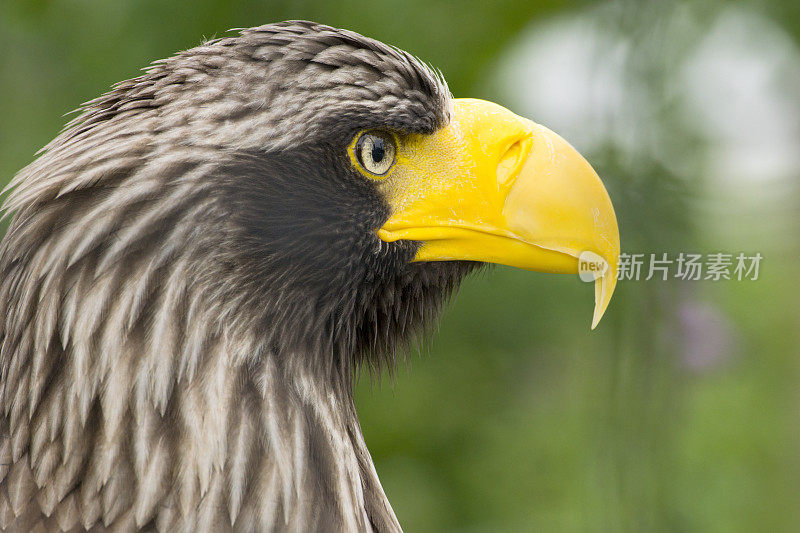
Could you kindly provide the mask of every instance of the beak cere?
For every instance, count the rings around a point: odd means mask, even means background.
[[[423,241],[414,261],[470,260],[502,264],[535,271],[577,274],[586,257],[594,258],[590,270],[595,281],[595,306],[592,328],[596,326],[608,306],[616,284],[616,272],[620,248],[616,216],[607,192],[597,174],[581,155],[558,135],[493,103],[471,99],[456,99],[450,125],[433,134],[412,136],[399,150],[397,169],[382,185],[394,212],[377,234],[384,241],[408,240]]]

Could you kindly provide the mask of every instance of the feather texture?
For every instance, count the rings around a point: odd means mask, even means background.
[[[351,32],[305,22],[290,22],[243,30],[240,35],[218,39],[159,62],[90,103],[40,155],[14,178],[4,209],[14,217],[0,248],[0,528],[10,531],[57,530],[264,531],[396,531],[400,528],[379,482],[359,426],[352,395],[354,372],[364,363],[378,367],[393,360],[395,350],[434,318],[443,301],[473,265],[408,264],[416,249],[409,243],[382,244],[373,233],[388,212],[374,188],[347,170],[338,151],[360,129],[377,126],[424,133],[448,122],[449,94],[442,78],[409,54]]]

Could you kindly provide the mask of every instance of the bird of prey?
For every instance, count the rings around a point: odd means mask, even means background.
[[[0,247],[0,526],[5,531],[144,530],[173,531],[400,531],[400,527],[378,479],[357,418],[351,387],[360,367],[379,372],[394,363],[397,351],[434,321],[441,306],[466,275],[489,262],[548,272],[578,272],[578,257],[585,251],[601,259],[596,274],[594,324],[604,312],[614,289],[619,240],[615,215],[605,188],[588,163],[558,135],[493,103],[452,97],[441,74],[408,53],[352,32],[302,20],[245,29],[160,61],[81,108],[79,115],[12,182],[3,208],[12,221]]]

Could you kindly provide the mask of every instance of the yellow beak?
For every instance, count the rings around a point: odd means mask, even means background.
[[[593,330],[605,312],[614,291],[620,246],[616,216],[607,192],[597,174],[581,155],[558,135],[493,103],[470,99],[456,99],[449,125],[431,135],[410,136],[399,143],[396,168],[382,185],[393,209],[391,217],[378,232],[380,239],[390,242],[402,239],[423,242],[414,261],[471,260],[502,264],[537,271],[561,273],[578,273],[580,260],[583,279],[588,272],[595,282],[595,307],[592,324]]]

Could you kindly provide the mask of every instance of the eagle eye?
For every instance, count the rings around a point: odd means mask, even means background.
[[[388,173],[394,164],[396,159],[396,147],[395,142],[392,136],[383,132],[368,132],[362,134],[356,142],[354,152],[359,165],[365,170],[371,174],[378,176],[383,176]]]

